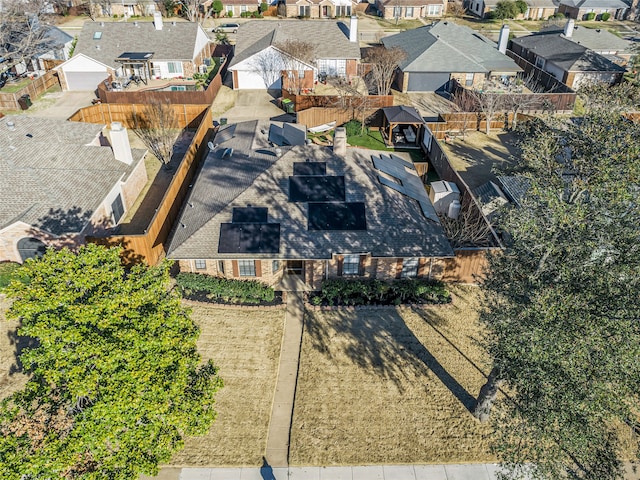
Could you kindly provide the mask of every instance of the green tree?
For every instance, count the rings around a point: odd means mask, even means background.
[[[223,9],[224,8],[223,4],[221,0],[214,0],[211,5],[211,9],[214,15],[217,17]]]
[[[184,436],[205,434],[215,418],[214,394],[223,385],[211,361],[201,365],[195,342],[200,332],[180,303],[180,298],[169,290],[168,261],[155,267],[137,266],[128,271],[122,266],[118,249],[88,245],[75,254],[66,249],[57,252],[51,249],[39,260],[28,260],[20,270],[27,283],[12,282],[6,293],[14,301],[7,316],[21,320],[19,334],[34,339],[33,346],[22,351],[19,359],[30,378],[23,389],[2,402],[0,410],[0,476],[4,479],[136,479],[141,474],[156,475],[159,463],[168,462],[173,453],[183,447]]]
[[[268,3],[264,2],[261,2],[259,6],[259,12],[262,13],[266,12],[268,9]]]
[[[502,0],[496,3],[496,7],[494,11],[494,18],[501,19],[512,19],[517,17],[520,12],[518,5],[514,1],[510,0]]]
[[[519,15],[520,14],[525,14],[529,8],[525,0],[515,0],[515,6],[517,7]]]
[[[640,173],[640,125],[627,120],[614,107],[597,100],[592,103],[603,108],[592,108],[579,120],[550,119],[528,123],[522,157],[522,174],[530,186],[521,207],[504,212],[498,223],[505,235],[506,249],[491,258],[483,287],[487,297],[480,317],[487,329],[486,345],[495,363],[488,381],[479,394],[475,415],[486,421],[499,387],[504,386],[508,396],[496,401],[492,415],[496,427],[495,452],[515,474],[524,473],[522,463],[532,462],[534,478],[575,478],[597,480],[621,478],[620,459],[623,455],[638,456],[640,368],[640,206],[638,202]],[[633,443],[635,451],[622,451],[622,438]],[[609,92],[610,101],[620,95],[615,88]]]

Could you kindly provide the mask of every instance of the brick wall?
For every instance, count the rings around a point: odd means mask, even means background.
[[[236,260],[209,260],[203,260],[205,263],[205,268],[200,269],[196,268],[196,260],[179,260],[178,265],[181,272],[199,273],[204,274],[223,277],[228,279],[251,280],[258,280],[272,286],[279,282],[282,278],[284,270],[284,262],[280,260],[278,269],[273,271],[273,261],[269,259],[255,260],[256,276],[240,276],[238,266]],[[222,269],[220,269],[220,261],[222,264]]]

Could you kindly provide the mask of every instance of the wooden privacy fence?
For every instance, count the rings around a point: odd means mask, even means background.
[[[212,115],[209,107],[204,114],[201,122],[185,155],[147,228],[139,234],[123,235],[115,235],[104,237],[87,237],[88,241],[103,245],[120,245],[123,249],[123,258],[130,263],[145,261],[152,265],[157,264],[166,254],[165,246],[172,228],[175,222],[189,190],[189,186],[197,170],[208,150],[207,141],[212,129]]]
[[[296,121],[298,124],[305,125],[309,128],[336,121],[337,127],[353,119],[354,115],[354,111],[337,108],[331,108],[313,107],[308,109],[298,112]],[[372,109],[367,111],[365,117],[371,120],[367,123],[371,126],[381,126],[375,125],[376,121],[371,119],[377,117],[377,113],[381,109]],[[355,115],[357,118],[359,115]]]
[[[296,112],[315,107],[336,108],[348,110],[355,108],[359,108],[364,104],[366,109],[377,109],[393,105],[393,95],[380,96],[376,95],[360,96],[317,95],[310,95],[306,94],[302,95],[293,94],[283,89],[283,97],[292,100],[294,103]]]
[[[99,104],[87,107],[77,110],[68,120],[78,122],[100,124],[109,124],[112,122],[121,122],[125,127],[135,129],[139,126],[138,122],[145,114],[145,109],[149,106],[141,104]],[[178,128],[197,128],[201,121],[208,107],[204,105],[175,104],[171,105],[178,121]]]
[[[43,75],[34,79],[21,89],[13,93],[6,93],[0,92],[0,108],[11,110],[19,110],[20,106],[18,100],[21,96],[29,94],[33,102],[39,96],[54,86],[59,85],[59,80],[56,72],[50,71]]]

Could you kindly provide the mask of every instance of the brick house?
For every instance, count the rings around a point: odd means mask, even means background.
[[[355,11],[355,7],[357,3],[351,0],[299,0],[295,1],[291,0],[285,4],[286,17],[311,18],[327,18],[350,17]]]
[[[341,142],[337,137],[334,149],[305,144],[305,128],[292,135],[286,131],[296,127],[260,121],[251,121],[226,126],[218,132],[212,143],[216,145],[206,158],[180,214],[167,248],[167,257],[177,261],[181,271],[204,273],[228,278],[257,279],[274,286],[291,275],[305,282],[308,288],[316,289],[326,277],[348,277],[388,279],[432,276],[431,266],[439,259],[452,258],[454,254],[421,181],[411,163],[394,155],[388,156],[375,151],[346,148],[346,136]],[[297,142],[278,142],[273,134],[281,129]],[[270,147],[270,140],[281,146]]]
[[[573,19],[580,20],[584,20],[589,13],[594,13],[597,20],[604,13],[609,13],[613,19],[623,19],[626,13],[629,9],[630,5],[622,0],[561,0],[558,11]]]
[[[63,90],[95,90],[98,84],[108,78],[126,77],[135,74],[143,78],[190,78],[210,55],[210,42],[207,34],[197,22],[165,22],[160,14],[156,12],[153,22],[85,22],[79,34],[73,57],[57,67]],[[144,54],[139,61],[126,63],[119,59],[124,54]]]
[[[259,11],[260,4],[261,2],[254,0],[255,1],[239,0],[223,0],[223,9],[220,14],[220,16],[235,17],[241,17],[243,13],[247,12],[250,13]]]
[[[376,0],[375,4],[378,11],[381,16],[386,19],[403,18],[407,19],[426,18],[440,18],[446,14],[447,5],[447,1],[439,0]]]
[[[3,160],[0,165],[0,261],[21,262],[43,252],[47,246],[59,247],[66,246],[73,247],[84,243],[85,237],[116,226],[135,202],[147,181],[144,159],[147,150],[130,149],[126,129],[117,126],[108,132],[104,126],[25,116],[7,116],[2,119],[0,142]]]
[[[351,17],[349,25],[341,21],[315,20],[251,21],[241,24],[237,34],[237,42],[234,55],[228,69],[232,74],[234,89],[278,89],[282,88],[281,77],[282,70],[289,70],[293,60],[300,75],[304,76],[306,72],[312,72],[314,80],[321,71],[328,75],[346,78],[357,75],[357,65],[360,59],[360,49],[357,37],[357,17]],[[313,58],[310,62],[289,57],[285,59],[279,45],[291,39],[302,41],[311,45],[313,50]]]

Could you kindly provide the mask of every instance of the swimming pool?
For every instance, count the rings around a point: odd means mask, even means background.
[[[184,85],[172,85],[152,90],[155,91],[197,91],[198,89],[197,85],[191,84],[188,84]]]

